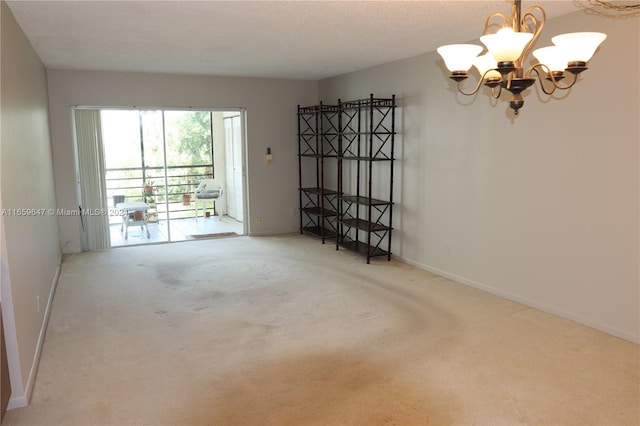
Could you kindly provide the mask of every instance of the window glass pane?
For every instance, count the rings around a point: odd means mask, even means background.
[[[167,196],[170,203],[176,203],[176,210],[182,202],[182,195],[193,193],[196,185],[203,179],[213,175],[212,139],[211,132],[211,113],[207,111],[165,111],[165,129],[167,164]]]
[[[164,165],[162,122],[162,111],[150,111],[147,110],[139,112],[142,125],[144,165],[148,168],[156,168],[161,170]]]
[[[207,111],[165,111],[165,126],[167,149],[167,166],[184,165],[207,165],[212,163],[211,113]]]
[[[140,125],[137,111],[111,110],[102,110],[101,115],[103,140],[105,163],[106,168],[124,168],[141,167],[140,146]]]
[[[138,112],[129,110],[101,110],[101,123],[106,174],[105,178],[107,190],[107,205],[113,207],[117,202],[128,201],[141,201],[141,191],[143,180],[141,165],[142,161],[140,154],[140,125]],[[110,222],[119,221],[119,217],[110,217]]]

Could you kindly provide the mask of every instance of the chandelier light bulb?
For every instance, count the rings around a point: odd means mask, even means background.
[[[510,28],[506,27],[493,34],[485,35],[480,37],[481,42],[484,44],[497,62],[514,62],[519,58],[528,42],[533,38],[533,34],[525,32],[516,32]]]
[[[540,63],[546,65],[548,72],[562,71],[566,68],[569,61],[568,60],[567,52],[559,46],[549,46],[537,49],[532,54]]]
[[[552,38],[552,42],[557,46],[562,48],[570,54],[568,61],[570,62],[574,61],[587,62],[590,60],[600,44],[606,39],[607,35],[603,33],[595,32],[578,32],[559,35]]]
[[[482,50],[482,46],[467,44],[453,44],[439,47],[437,51],[443,59],[448,70],[452,72],[462,71],[467,72],[471,67],[475,58]]]
[[[474,65],[480,74],[480,76],[484,76],[485,79],[494,79],[492,78],[501,79],[501,74],[494,69],[498,66],[494,58],[490,53],[486,53],[475,58]]]

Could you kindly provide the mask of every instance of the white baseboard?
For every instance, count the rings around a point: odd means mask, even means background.
[[[7,410],[24,407],[28,406],[34,387],[45,337],[50,315],[53,300],[57,286],[62,264],[59,262],[54,276],[46,307],[36,347],[32,364],[23,395],[12,395],[8,403]]]
[[[294,232],[273,231],[261,232],[251,232],[251,231],[246,235],[254,237],[267,236],[275,236],[286,235],[294,233]]]
[[[495,295],[560,317],[574,321],[581,324],[629,341],[635,343],[640,343],[640,336],[628,332],[575,314],[564,310],[560,309],[502,290],[465,278],[413,260],[394,255],[394,257],[403,262],[408,264],[454,281]]]

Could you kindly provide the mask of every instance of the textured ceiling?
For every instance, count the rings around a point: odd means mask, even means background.
[[[321,79],[433,51],[440,45],[474,40],[482,33],[486,16],[495,11],[510,13],[511,2],[507,0],[474,1],[152,1],[11,1],[7,3],[46,67],[56,69],[135,71],[306,79]],[[573,0],[525,2],[523,8],[536,4],[543,5],[549,18],[580,10]]]

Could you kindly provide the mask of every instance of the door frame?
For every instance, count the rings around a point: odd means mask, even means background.
[[[243,197],[244,191],[243,187],[238,188],[237,185],[242,183],[244,179],[243,144],[242,115],[238,111],[239,114],[223,117],[225,132],[225,154],[226,166],[225,170],[226,178],[227,194],[232,191],[234,192],[233,198],[235,206],[239,206],[240,214],[234,214],[233,218],[244,223],[245,219],[244,214],[245,210]],[[229,177],[231,174],[233,181],[232,188],[229,183]],[[236,180],[238,173],[235,165],[239,165],[239,180]],[[237,201],[236,193],[237,195],[239,190],[240,199]],[[235,134],[236,125],[237,123],[238,135]],[[227,213],[228,215],[230,203],[227,205]],[[229,135],[227,129],[231,129],[231,135]],[[229,163],[233,170],[229,171]],[[239,209],[234,207],[234,211]]]

